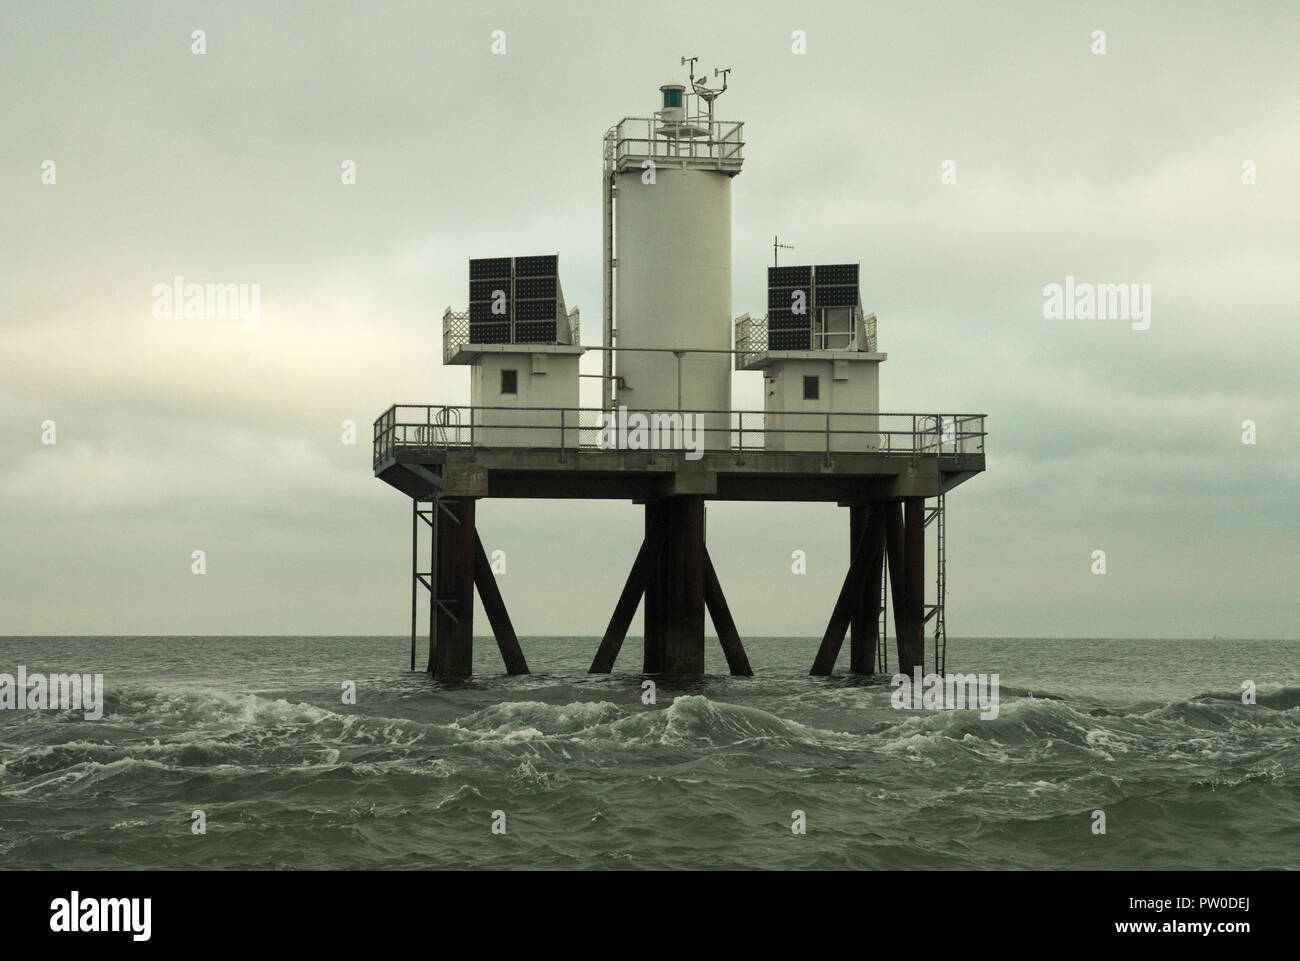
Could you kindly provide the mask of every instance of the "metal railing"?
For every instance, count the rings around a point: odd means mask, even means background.
[[[809,350],[839,350],[877,352],[877,325],[874,313],[865,315],[860,307],[854,307],[853,332],[825,328],[813,315],[809,314]],[[735,365],[738,370],[759,359],[769,351],[769,329],[767,316],[755,317],[745,315],[736,319],[734,326],[736,359]],[[845,339],[845,344],[838,343],[839,339]]]
[[[454,311],[449,306],[443,314],[443,364],[449,364],[452,358],[460,348],[469,342],[470,329],[468,311],[461,312]]]
[[[377,469],[400,454],[429,454],[454,448],[474,450],[496,448],[554,450],[562,461],[569,450],[615,449],[647,450],[652,461],[657,452],[688,451],[734,454],[742,464],[746,454],[781,453],[823,453],[828,464],[836,454],[867,452],[916,458],[984,453],[984,415],[853,412],[759,411],[638,411],[621,408],[611,425],[610,414],[599,408],[542,408],[439,405],[393,405],[374,422],[374,465]]]
[[[449,306],[443,314],[443,364],[449,364],[457,351],[470,343],[470,326],[468,311],[453,311]],[[557,330],[563,329],[558,325],[567,324],[568,341],[558,340],[558,344],[580,346],[581,336],[579,308],[572,308],[563,321],[557,320]],[[535,345],[523,342],[520,346],[525,349]]]
[[[739,370],[761,357],[768,349],[768,324],[766,316],[756,317],[745,315],[735,320],[735,367]]]
[[[743,122],[711,121],[703,117],[689,118],[679,122],[666,122],[659,118],[637,118],[626,118],[607,130],[604,136],[604,158],[606,170],[621,170],[627,163],[647,159],[667,163],[675,161],[710,161],[721,167],[739,167],[743,160]]]

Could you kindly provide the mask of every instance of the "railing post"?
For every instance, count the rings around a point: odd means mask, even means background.
[[[560,410],[560,438],[559,463],[566,463],[565,448],[565,411],[562,407]]]
[[[825,466],[829,467],[832,463],[831,456],[831,414],[828,410],[826,414],[826,428],[825,432],[826,438]]]
[[[472,406],[468,408],[470,415],[470,431],[469,458],[471,462],[475,460],[475,413],[476,409]]]
[[[737,465],[744,465],[743,420],[745,411],[738,411],[738,450]]]

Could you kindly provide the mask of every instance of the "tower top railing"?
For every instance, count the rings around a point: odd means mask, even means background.
[[[695,166],[707,166],[726,171],[739,171],[743,161],[743,122],[719,121],[697,116],[675,121],[667,121],[660,117],[626,117],[606,132],[604,138],[604,165],[607,172],[621,172],[630,165],[640,166],[647,159],[657,164],[688,163]]]

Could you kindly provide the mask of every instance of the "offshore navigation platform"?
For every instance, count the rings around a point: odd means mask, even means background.
[[[428,671],[438,677],[464,677],[472,673],[474,590],[478,591],[508,673],[528,673],[527,662],[475,526],[476,504],[489,498],[598,498],[627,500],[644,507],[644,537],[590,667],[591,672],[610,672],[639,605],[644,607],[643,672],[682,675],[704,673],[706,610],[733,675],[753,673],[705,542],[705,504],[720,500],[836,503],[848,509],[849,567],[811,667],[812,675],[831,674],[847,632],[851,636],[849,669],[862,675],[888,670],[887,630],[892,600],[899,672],[909,674],[926,663],[926,634],[931,630],[933,669],[945,670],[945,494],[985,468],[983,414],[880,413],[876,317],[862,310],[858,263],[769,267],[766,313],[731,315],[731,182],[743,167],[743,123],[714,119],[714,105],[727,88],[727,70],[714,70],[715,88],[695,76],[695,58],[682,58],[690,67],[689,84],[664,84],[652,116],[621,119],[603,137],[603,315],[600,347],[581,344],[579,312],[564,303],[557,254],[469,259],[468,310],[443,313],[443,362],[471,368],[471,404],[393,405],[374,422],[374,473],[412,500],[411,669],[415,670],[422,597],[427,600]],[[731,409],[732,370],[758,373],[765,385],[763,410]],[[601,407],[581,407],[579,360],[591,350],[601,351]],[[937,544],[933,601],[926,598],[926,530],[933,525]],[[421,532],[429,539],[421,570]]]

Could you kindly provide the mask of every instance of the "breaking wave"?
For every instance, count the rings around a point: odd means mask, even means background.
[[[0,811],[0,853],[18,848],[35,863],[63,864],[56,852],[104,836],[159,846],[156,864],[185,856],[182,840],[191,808],[204,808],[221,830],[241,832],[243,854],[222,863],[258,866],[258,850],[269,845],[338,846],[359,866],[452,865],[478,842],[439,847],[432,837],[478,837],[470,829],[498,808],[573,832],[562,855],[544,846],[533,863],[627,863],[631,846],[648,843],[646,819],[689,837],[726,839],[728,852],[798,807],[841,841],[827,863],[846,866],[953,866],[965,862],[892,837],[886,827],[922,799],[934,826],[966,836],[1041,845],[1075,832],[1085,812],[1102,805],[1162,839],[1165,822],[1211,824],[1226,817],[1253,817],[1258,805],[1296,809],[1295,774],[1300,762],[1300,687],[1261,688],[1250,706],[1234,691],[1212,691],[1179,701],[1106,704],[1047,692],[1003,690],[996,718],[981,719],[979,711],[894,711],[888,686],[820,687],[774,681],[762,708],[703,693],[664,694],[651,706],[634,697],[582,699],[580,685],[554,685],[549,700],[502,700],[477,705],[446,700],[424,714],[400,699],[373,706],[374,714],[326,707],[288,697],[137,687],[106,697],[105,717],[99,723],[41,717],[4,730],[0,751],[0,803],[28,820]],[[96,826],[36,830],[30,803],[82,806],[78,824],[103,818]],[[417,858],[399,842],[414,830],[431,834]],[[275,863],[297,865],[290,853]]]

